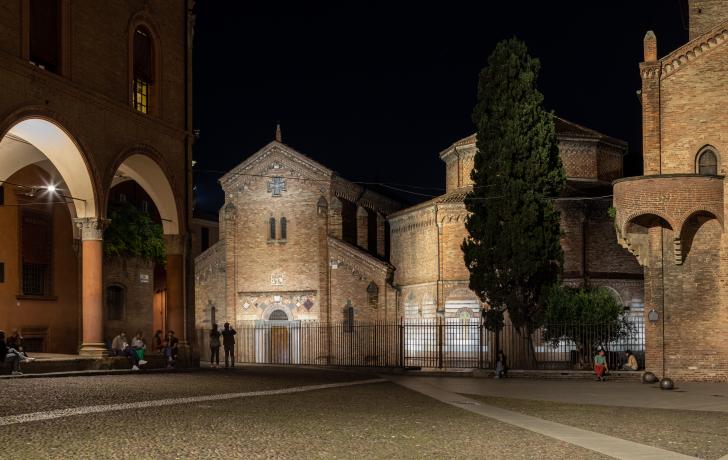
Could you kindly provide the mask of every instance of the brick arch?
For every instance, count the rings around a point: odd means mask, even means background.
[[[723,229],[722,219],[718,217],[721,213],[716,213],[705,209],[698,208],[687,214],[687,217],[681,220],[679,231],[675,236],[677,243],[675,254],[677,264],[681,264],[685,261],[691,250],[694,238],[698,230],[708,221],[715,220],[720,224],[721,234]],[[693,221],[693,219],[702,216],[708,217],[707,221],[694,227],[688,225]],[[716,248],[719,246],[716,243]]]
[[[677,235],[681,235],[683,228],[688,221],[694,217],[700,214],[706,214],[717,220],[720,224],[722,229],[724,224],[722,212],[718,210],[712,209],[712,210],[705,206],[697,206],[682,214],[683,215],[679,221],[679,226],[677,230]]]
[[[162,155],[152,147],[144,144],[136,144],[123,149],[116,157],[112,167],[108,170],[105,185],[104,216],[108,205],[108,193],[114,185],[114,177],[120,171],[139,184],[152,199],[162,219],[164,234],[182,234],[186,226],[186,217],[183,211],[182,199],[177,198],[175,192],[177,188],[170,168]]]
[[[8,113],[0,123],[0,139],[4,139],[8,134],[12,134],[34,146],[39,151],[51,162],[63,179],[69,189],[69,194],[82,200],[73,200],[75,204],[69,205],[72,215],[79,217],[96,217],[101,215],[98,169],[79,135],[62,115],[43,106],[26,106]],[[28,165],[22,163],[23,159],[18,159],[20,168]]]
[[[634,223],[635,220],[641,217],[645,217],[650,216],[657,217],[663,220],[667,225],[667,229],[673,230],[678,227],[674,224],[673,220],[666,215],[659,211],[649,210],[651,211],[636,211],[630,214],[624,219],[622,224],[618,227],[621,235],[627,235],[629,226]]]

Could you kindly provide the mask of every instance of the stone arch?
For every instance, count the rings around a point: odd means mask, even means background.
[[[614,288],[610,286],[601,286],[605,289],[611,294],[614,299],[618,301],[620,305],[626,306],[627,305],[618,291]]]
[[[59,190],[69,201],[69,207],[72,216],[83,218],[99,217],[97,190],[88,158],[77,139],[62,125],[54,119],[43,115],[27,114],[19,114],[3,124],[0,145],[0,180],[5,180],[19,170],[29,165],[49,161],[60,176],[62,183],[50,184],[43,184],[43,186],[59,186],[67,190]]]
[[[265,320],[268,320],[273,312],[277,310],[283,311],[287,316],[289,320],[294,320],[293,310],[288,305],[281,303],[273,302],[273,303],[268,304],[262,313],[261,318]]]
[[[147,146],[135,146],[122,152],[115,164],[114,176],[107,180],[108,185],[107,191],[120,182],[126,180],[133,180],[142,187],[154,202],[162,220],[163,231],[165,235],[178,235],[185,226],[180,223],[184,221],[178,200],[175,199],[174,188],[168,173],[168,168],[165,167],[160,155]]]

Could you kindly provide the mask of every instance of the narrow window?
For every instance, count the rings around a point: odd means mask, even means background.
[[[141,208],[142,212],[147,213],[149,213],[149,202],[146,200],[142,200],[141,204]]]
[[[712,149],[708,148],[702,151],[699,155],[698,160],[698,174],[705,175],[717,175],[717,155]]]
[[[367,292],[368,306],[374,309],[378,308],[378,298],[379,290],[377,285],[372,281],[367,288]]]
[[[29,7],[29,60],[37,66],[55,73],[60,73],[60,33],[61,29],[60,24],[60,0],[30,0]]]
[[[287,220],[285,217],[281,217],[280,222],[280,239],[282,240],[286,240],[287,238]]]
[[[354,321],[354,309],[352,305],[350,299],[344,309],[343,313],[344,319],[344,332],[349,333],[353,333]]]
[[[124,193],[119,193],[118,197],[118,201],[122,203],[126,202],[127,200],[126,194]]]
[[[211,324],[216,324],[216,308],[217,307],[213,306],[210,308],[210,312]]]
[[[0,262],[0,283],[4,283],[5,281],[5,266],[4,262]]]
[[[123,287],[116,285],[111,285],[106,288],[106,304],[107,320],[122,320],[124,316],[124,311],[125,293]]]
[[[140,27],[135,30],[133,42],[133,103],[134,109],[145,114],[150,112],[150,88],[153,83],[153,64],[152,43],[151,34],[145,29]]]
[[[40,296],[50,296],[52,291],[51,259],[53,238],[52,227],[52,217],[48,214],[23,210],[21,220],[21,248],[22,270],[22,291],[23,295]]]
[[[209,228],[205,227],[201,227],[201,251],[206,251],[209,247]]]
[[[4,186],[0,185],[0,206],[4,205]]]
[[[276,227],[275,218],[271,217],[269,220],[269,240],[275,240],[276,238]]]

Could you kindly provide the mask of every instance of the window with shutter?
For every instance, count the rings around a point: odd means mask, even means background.
[[[43,296],[50,296],[52,292],[52,279],[51,264],[53,236],[52,231],[52,216],[48,214],[24,210],[21,219],[21,247],[22,269],[22,295]]]

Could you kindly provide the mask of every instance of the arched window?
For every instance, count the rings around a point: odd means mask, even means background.
[[[273,217],[269,218],[269,240],[275,240],[276,236],[276,226],[275,219],[276,218]]]
[[[133,40],[133,59],[132,100],[134,109],[145,114],[150,112],[151,100],[151,88],[154,83],[154,78],[153,45],[152,36],[148,29],[140,26],[135,29]]]
[[[269,320],[274,321],[285,321],[289,320],[287,315],[283,310],[277,309],[272,312],[269,317]]]
[[[280,239],[282,240],[286,240],[287,238],[287,221],[286,217],[281,217],[280,222]]]
[[[343,327],[344,325],[344,332],[349,333],[353,332],[354,322],[354,309],[352,303],[351,305],[351,300],[348,300],[346,305],[343,310],[344,322]]]
[[[125,291],[123,287],[118,285],[111,285],[106,288],[106,306],[107,320],[123,320],[124,316],[125,296]]]
[[[697,169],[698,174],[705,175],[717,175],[717,156],[714,150],[710,148],[705,148],[698,154]]]
[[[216,308],[215,306],[211,306],[210,311],[210,323],[212,324],[216,324]]]
[[[367,303],[369,307],[374,309],[378,308],[378,298],[379,290],[377,285],[372,281],[367,288]]]

